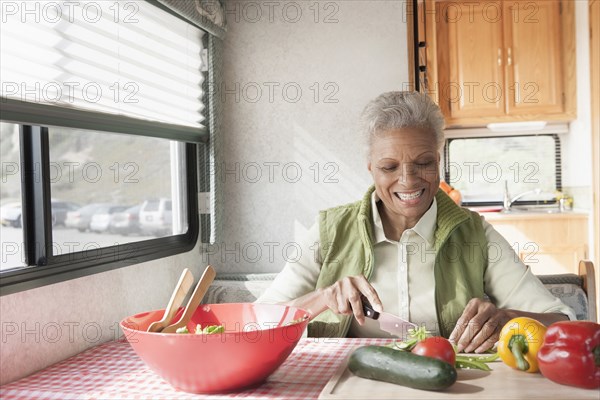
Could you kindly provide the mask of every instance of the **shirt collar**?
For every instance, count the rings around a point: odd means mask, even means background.
[[[430,246],[433,242],[437,216],[437,203],[435,197],[434,198],[432,204],[426,212],[412,229],[412,230],[426,241]],[[372,216],[374,224],[374,245],[385,241],[392,242],[385,235],[381,218],[378,209],[377,204],[380,200],[375,191],[371,195]]]

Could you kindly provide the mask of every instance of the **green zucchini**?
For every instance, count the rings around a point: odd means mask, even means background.
[[[351,372],[359,377],[392,383],[417,389],[432,390],[442,390],[454,384],[457,378],[456,369],[451,365],[443,361],[434,358],[417,355],[410,352],[396,350],[389,347],[372,345],[360,347],[353,352],[349,361],[348,367]]]

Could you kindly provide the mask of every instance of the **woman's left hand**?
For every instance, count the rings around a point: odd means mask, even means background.
[[[458,352],[473,352],[480,353],[492,348],[499,338],[500,331],[503,327],[513,316],[509,310],[498,309],[493,303],[479,298],[474,298],[469,301],[449,338],[450,341],[456,344],[458,348]]]

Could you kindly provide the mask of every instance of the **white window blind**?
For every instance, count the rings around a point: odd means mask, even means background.
[[[18,2],[1,0],[0,42],[2,54],[0,60],[2,108],[2,119],[23,123],[34,123],[88,128],[196,141],[205,141],[206,132],[203,123],[202,87],[204,66],[202,42],[202,30],[145,1],[94,1],[60,2],[50,1]],[[158,127],[152,134],[152,126]]]

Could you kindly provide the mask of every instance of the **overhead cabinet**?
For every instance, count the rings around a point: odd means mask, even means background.
[[[567,121],[575,118],[575,58],[574,13],[572,2],[552,0],[532,1],[425,1],[420,4],[425,10],[421,32],[425,32],[426,64],[420,70],[427,76],[421,78],[422,90],[431,95],[439,104],[450,126],[484,125],[488,123],[530,120],[558,120]]]

